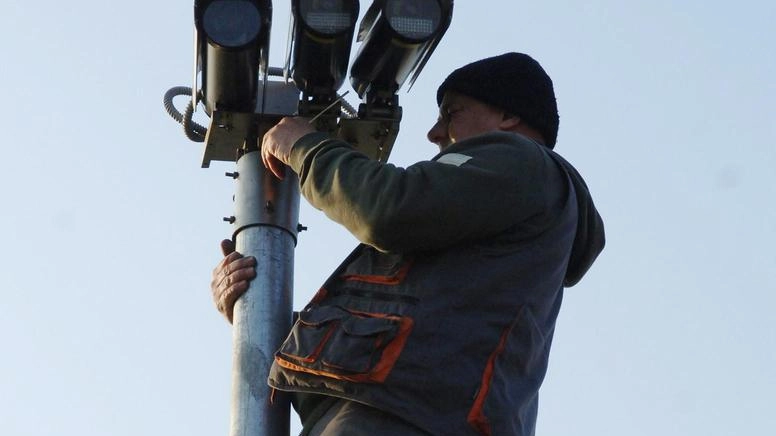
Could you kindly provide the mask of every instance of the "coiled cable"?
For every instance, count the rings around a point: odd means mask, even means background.
[[[182,95],[191,95],[192,89],[188,87],[177,86],[170,89],[164,94],[164,106],[168,114],[176,121],[182,124],[184,132],[187,138],[195,142],[204,142],[207,131],[208,129],[192,120],[194,109],[194,105],[193,100],[189,102],[183,114],[178,111],[173,102],[174,97]]]

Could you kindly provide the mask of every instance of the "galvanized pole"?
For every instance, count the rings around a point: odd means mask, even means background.
[[[256,275],[248,290],[237,302],[234,309],[233,326],[233,364],[230,436],[287,436],[289,432],[289,403],[285,394],[274,397],[266,382],[275,351],[288,333],[292,322],[293,276],[294,254],[297,233],[299,208],[299,192],[297,176],[290,170],[283,181],[278,180],[262,165],[259,151],[251,151],[237,160],[237,173],[232,175],[237,183],[235,199],[234,236],[237,251],[247,256],[253,256],[257,259]]]

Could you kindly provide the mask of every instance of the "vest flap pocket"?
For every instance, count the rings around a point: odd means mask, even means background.
[[[383,382],[401,353],[412,326],[412,320],[407,317],[392,315],[349,311],[343,308],[334,306],[322,306],[307,312],[302,312],[298,321],[276,355],[276,363],[285,368],[340,379],[362,382]]]
[[[338,307],[330,306],[313,311],[304,311],[299,313],[299,318],[293,327],[289,335],[282,345],[278,353],[299,362],[313,363],[317,360],[322,350],[342,319],[348,315],[346,311]]]
[[[326,323],[344,318],[348,314],[345,310],[336,306],[325,306],[323,307],[317,308],[313,311],[305,311],[299,312],[299,321],[309,326],[319,326]]]
[[[382,350],[395,336],[399,326],[395,319],[366,317],[360,316],[352,316],[342,321],[340,329],[333,334],[330,342],[322,356],[322,363],[327,367],[340,371],[351,373],[367,373],[379,359]]]
[[[342,328],[345,334],[359,337],[361,336],[366,337],[394,331],[397,327],[397,323],[395,319],[352,316],[342,321]]]

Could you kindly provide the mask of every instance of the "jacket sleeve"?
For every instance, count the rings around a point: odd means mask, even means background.
[[[290,165],[299,175],[301,192],[311,205],[323,211],[331,219],[343,225],[360,241],[385,252],[401,252],[438,249],[486,238],[515,227],[521,232],[530,233],[540,231],[550,217],[553,204],[558,204],[566,188],[565,176],[540,145],[516,135],[504,134],[487,134],[454,144],[433,160],[420,162],[406,168],[377,162],[355,150],[348,144],[320,133],[311,133],[300,139],[293,147]]]

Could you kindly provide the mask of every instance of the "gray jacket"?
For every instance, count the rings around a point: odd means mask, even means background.
[[[582,277],[604,245],[603,225],[581,178],[569,164],[552,151],[518,134],[490,133],[453,144],[433,159],[404,169],[370,160],[344,143],[321,134],[306,135],[293,148],[291,165],[300,177],[301,191],[310,203],[347,228],[363,242],[332,275],[304,310],[277,354],[268,382],[276,389],[328,395],[360,402],[395,415],[436,436],[472,434],[529,435],[534,433],[539,388],[546,371],[550,347],[564,286],[571,286]]]

